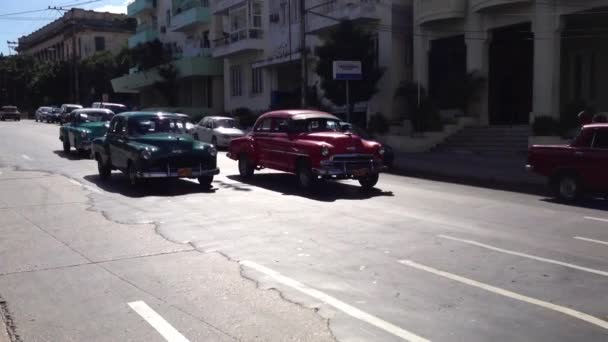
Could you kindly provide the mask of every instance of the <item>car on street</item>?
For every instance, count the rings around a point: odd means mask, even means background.
[[[35,115],[35,121],[38,122],[43,122],[46,120],[46,116],[53,110],[53,107],[40,107],[36,110]]]
[[[62,111],[61,108],[57,107],[55,108],[54,108],[49,112],[45,115],[45,121],[48,123],[55,123],[60,122],[61,112]]]
[[[115,114],[119,114],[127,111],[129,109],[123,104],[114,103],[100,102],[95,102],[92,104],[92,108],[100,108],[112,110]]]
[[[217,147],[228,147],[232,139],[244,136],[246,134],[243,130],[239,128],[238,122],[234,118],[218,116],[210,116],[202,119],[194,128],[193,136],[197,140],[210,143]]]
[[[341,122],[340,124],[343,131],[346,132],[351,132],[366,140],[374,140],[373,136],[368,132],[364,129],[356,125],[349,123],[345,122]],[[394,163],[394,151],[392,147],[385,143],[381,143],[385,151],[383,155],[383,163],[387,168],[392,168]]]
[[[588,193],[598,193],[604,195],[608,194],[608,177],[606,177],[608,168],[608,124],[593,124],[584,126],[576,138],[568,145],[533,145],[529,150],[526,169],[547,177],[550,185],[556,196],[562,200],[573,201]]]
[[[100,109],[88,108],[86,109],[80,109],[72,111],[68,117],[68,122],[61,126],[59,130],[60,131],[59,138],[62,142],[64,154],[70,153],[72,146],[81,154],[84,154],[90,151],[92,139],[104,136],[109,126],[109,122],[115,114],[110,109]]]
[[[16,121],[20,121],[21,115],[17,107],[13,106],[2,106],[0,109],[0,121],[12,120]]]
[[[268,168],[296,174],[300,187],[307,189],[314,187],[319,179],[337,180],[342,179],[356,179],[364,189],[371,189],[377,184],[380,172],[384,169],[382,158],[385,152],[383,146],[378,142],[366,140],[350,132],[343,132],[338,118],[330,114],[312,110],[286,110],[266,113],[259,117],[254,126],[253,131],[244,137],[233,139],[230,145],[228,157],[238,161],[239,175],[245,179],[252,177],[256,169]]]
[[[103,180],[110,178],[112,170],[119,170],[127,174],[131,184],[135,185],[143,179],[154,178],[190,178],[197,179],[203,188],[209,188],[215,175],[219,174],[220,170],[217,166],[217,150],[213,145],[194,140],[186,130],[186,119],[178,114],[158,112],[127,112],[115,116],[112,120],[107,134],[103,137],[93,140],[92,147],[92,153],[98,164],[99,177]]]
[[[83,106],[76,104],[64,104],[61,106],[61,110],[58,123],[62,124],[67,122],[68,115],[73,111],[77,109],[81,109],[84,107]]]

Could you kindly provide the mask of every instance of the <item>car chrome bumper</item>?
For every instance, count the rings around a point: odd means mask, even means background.
[[[220,172],[219,167],[214,169],[206,170],[196,169],[192,169],[192,171],[189,175],[185,176],[182,174],[180,174],[178,170],[173,170],[153,172],[138,172],[138,178],[197,178],[203,176],[209,176],[218,175]]]
[[[380,173],[388,168],[379,161],[373,160],[363,163],[359,161],[350,162],[348,161],[334,161],[329,160],[325,161],[322,161],[319,168],[313,168],[312,172],[320,176],[330,176],[353,177],[360,177],[369,174]]]

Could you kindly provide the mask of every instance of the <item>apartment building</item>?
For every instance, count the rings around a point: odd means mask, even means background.
[[[115,53],[119,51],[127,44],[127,39],[135,32],[135,22],[124,15],[118,14],[98,12],[80,9],[71,9],[60,18],[32,33],[18,39],[17,51],[21,54],[33,56],[42,61],[70,61],[74,52],[77,59],[87,58],[99,52],[108,51]]]
[[[225,109],[229,111],[239,107],[246,107],[256,111],[262,111],[277,107],[299,107],[301,70],[300,22],[305,19],[306,31],[306,47],[309,52],[308,86],[320,85],[319,77],[314,73],[314,48],[323,42],[323,37],[342,20],[349,20],[373,33],[378,41],[374,48],[377,52],[378,64],[387,70],[379,85],[380,92],[367,103],[356,104],[355,110],[366,114],[379,112],[390,118],[398,118],[401,109],[394,98],[394,90],[400,82],[411,78],[411,24],[411,1],[405,0],[314,0],[306,1],[306,9],[310,9],[302,19],[298,0],[215,0],[212,7],[216,28],[213,38],[214,45],[213,56],[224,59],[224,87]],[[337,113],[345,109],[333,107]]]
[[[608,111],[608,97],[601,95],[608,85],[608,49],[606,43],[606,25],[608,0],[595,0],[572,2],[552,0],[505,0],[499,1],[477,0],[414,0],[415,78],[428,88],[430,93],[443,109],[453,107],[455,100],[450,94],[455,88],[464,85],[467,72],[476,72],[487,80],[479,101],[471,110],[471,114],[478,117],[481,124],[500,125],[526,125],[539,116],[549,116],[559,120],[561,115],[573,115],[563,111],[570,103],[579,102],[595,107],[599,111]]]
[[[128,15],[137,20],[137,31],[128,40],[129,47],[133,48],[141,44],[158,40],[171,51],[173,65],[177,73],[177,103],[169,104],[169,98],[155,85],[164,81],[156,67],[150,70],[132,70],[129,75],[125,75],[112,81],[115,92],[128,93],[138,93],[140,98],[140,107],[145,108],[156,108],[177,107],[181,112],[196,114],[216,114],[224,111],[223,83],[223,60],[212,57],[211,38],[214,27],[214,19],[211,13],[210,0],[134,0],[128,7]]]

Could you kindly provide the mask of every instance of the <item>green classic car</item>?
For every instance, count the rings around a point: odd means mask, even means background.
[[[80,153],[90,152],[91,144],[92,140],[105,135],[109,126],[109,122],[115,114],[109,109],[78,109],[69,114],[68,118],[68,122],[60,127],[59,139],[63,142],[63,150],[66,154],[70,152],[73,146]]]
[[[119,170],[127,174],[132,185],[137,184],[140,180],[150,178],[197,178],[203,188],[210,188],[214,175],[220,174],[217,165],[217,150],[213,145],[200,142],[195,140],[187,133],[187,120],[183,115],[159,112],[127,112],[115,116],[110,123],[110,127],[105,137],[95,139],[92,144],[92,153],[98,164],[99,177],[103,180],[109,179],[113,170]]]

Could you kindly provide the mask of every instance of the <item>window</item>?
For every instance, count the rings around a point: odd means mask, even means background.
[[[96,37],[94,38],[95,44],[95,51],[97,52],[104,51],[105,49],[105,37]]]
[[[251,76],[252,84],[251,86],[252,94],[259,94],[263,92],[263,77],[262,68],[252,68]]]
[[[269,132],[271,129],[272,119],[268,118],[269,119],[266,119],[257,126],[256,129],[257,132]]]
[[[242,96],[242,67],[239,65],[235,65],[230,67],[230,78],[231,92],[231,96]]]
[[[275,123],[273,131],[276,132],[284,132],[285,134],[286,130],[283,128],[287,126],[288,122],[288,120],[283,118],[277,118],[276,120],[275,118]]]
[[[600,129],[595,132],[595,135],[593,141],[593,148],[602,149],[608,149],[608,130],[602,129]]]
[[[252,21],[252,27],[257,28],[262,28],[262,2],[260,1],[256,1],[252,3],[251,15]]]
[[[166,15],[165,19],[166,23],[166,27],[170,27],[171,25],[171,10],[169,9],[167,10],[166,11]]]

